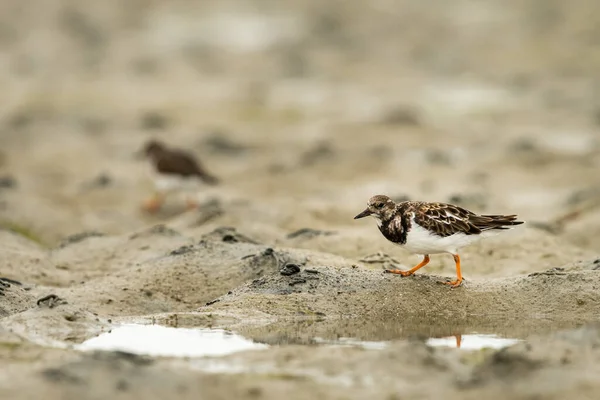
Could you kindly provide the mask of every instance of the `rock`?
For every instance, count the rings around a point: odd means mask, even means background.
[[[405,106],[398,106],[387,111],[381,118],[380,122],[383,124],[393,126],[421,126],[421,119],[417,111],[411,107]]]
[[[17,187],[17,183],[16,179],[12,176],[8,175],[3,175],[5,176],[0,176],[0,189],[12,189],[16,187]]]
[[[78,243],[92,237],[101,237],[105,235],[101,232],[93,231],[86,231],[75,234],[71,235],[62,240],[58,247],[63,248],[75,243]]]
[[[280,274],[284,276],[290,276],[296,274],[300,272],[300,266],[299,266],[295,264],[287,264],[283,266],[284,267],[280,270]]]
[[[164,130],[168,127],[170,122],[168,118],[163,114],[158,111],[148,111],[141,116],[140,123],[140,128],[147,130]]]
[[[208,152],[213,153],[222,154],[230,156],[238,156],[246,152],[249,148],[249,147],[238,143],[229,138],[226,133],[219,130],[217,130],[210,134],[209,134],[207,138],[203,140],[202,145]]]
[[[258,242],[238,232],[235,228],[231,227],[220,227],[207,234],[203,235],[203,240],[219,240],[226,243],[245,243],[258,244]]]
[[[300,237],[309,239],[317,236],[324,235],[326,236],[334,234],[334,232],[330,231],[317,230],[309,228],[303,228],[289,234],[286,236],[288,239],[292,239]]]

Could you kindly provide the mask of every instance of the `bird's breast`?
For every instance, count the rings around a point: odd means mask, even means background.
[[[378,221],[379,229],[385,238],[394,243],[400,245],[405,245],[406,243],[408,230],[411,228],[405,226],[402,222],[401,218],[395,218],[387,222]]]

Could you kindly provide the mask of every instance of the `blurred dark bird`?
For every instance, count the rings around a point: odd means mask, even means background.
[[[181,191],[188,192],[196,192],[201,189],[203,184],[214,185],[220,182],[216,177],[208,173],[198,160],[191,153],[178,149],[171,149],[159,141],[151,140],[144,147],[144,152],[150,162],[152,167],[151,174],[155,189],[155,194],[150,199],[146,201],[143,208],[149,212],[155,212],[159,210],[164,202],[168,194]],[[197,207],[197,202],[188,194],[186,197],[188,208],[193,208]]]
[[[406,272],[396,269],[384,271],[405,277],[412,275],[430,261],[430,254],[448,253],[453,255],[456,267],[457,279],[446,283],[454,287],[460,286],[462,282],[461,266],[458,250],[483,238],[488,237],[523,223],[523,221],[518,221],[516,215],[479,215],[455,205],[443,203],[433,203],[414,201],[405,201],[397,203],[385,195],[377,195],[370,198],[366,209],[353,218],[355,219],[371,216],[375,218],[380,231],[386,239],[406,249],[411,253],[423,255],[423,261]]]

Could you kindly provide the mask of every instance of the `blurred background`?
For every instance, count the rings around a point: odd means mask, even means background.
[[[216,224],[245,225],[259,237],[275,230],[286,232],[305,227],[351,229],[357,225],[352,219],[372,194],[383,193],[399,198],[454,202],[479,212],[516,213],[583,247],[595,248],[600,215],[594,208],[599,190],[600,64],[600,3],[592,0],[401,1],[309,0],[185,1],[181,0],[31,1],[3,0],[0,7],[0,224],[46,245],[57,244],[64,236],[87,230],[120,234],[162,221],[202,230],[201,218],[220,218]],[[218,212],[205,216],[181,217],[176,211],[152,216],[140,212],[140,205],[153,190],[139,151],[150,138],[193,152],[223,183],[200,197]],[[585,207],[585,216],[555,230],[557,219]]]

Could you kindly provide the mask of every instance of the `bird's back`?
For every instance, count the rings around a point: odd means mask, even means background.
[[[517,221],[517,215],[479,215],[467,209],[451,204],[446,203],[410,202],[398,203],[398,209],[407,213],[413,214],[415,223],[437,235],[443,237],[450,236],[458,233],[462,233],[468,235],[476,235],[488,230],[499,230],[508,229],[512,226],[518,225],[523,223],[523,221]]]
[[[219,181],[215,177],[207,173],[193,156],[187,152],[179,150],[171,150],[164,153],[160,159],[157,162],[156,168],[160,173],[167,174],[178,175],[186,177],[196,176],[210,184],[215,184]]]

